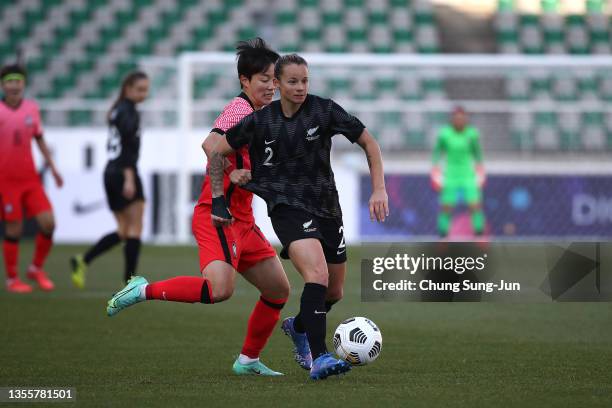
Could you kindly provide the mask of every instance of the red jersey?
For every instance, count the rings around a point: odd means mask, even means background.
[[[42,137],[43,131],[38,106],[35,101],[23,99],[17,108],[13,108],[7,105],[4,101],[0,101],[0,180],[17,181],[27,181],[38,179],[38,175],[34,163],[31,146],[32,139]]]
[[[252,202],[253,194],[230,182],[229,174],[235,169],[250,169],[251,165],[248,150],[248,146],[244,146],[231,155],[227,157],[230,165],[225,167],[224,174],[224,194],[226,198],[229,209],[235,219],[247,222],[254,222],[252,207]],[[228,130],[254,111],[253,107],[247,96],[243,92],[239,96],[234,98],[223,110],[214,122],[213,131],[223,135]],[[212,195],[210,181],[208,174],[208,164],[207,167],[207,173],[203,182],[201,194],[197,203],[211,205],[212,199]]]

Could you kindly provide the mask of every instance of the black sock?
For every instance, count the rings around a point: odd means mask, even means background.
[[[300,314],[300,319],[308,338],[313,360],[317,358],[321,355],[327,353],[325,341],[326,331],[326,320],[325,297],[327,289],[325,286],[314,283],[306,283],[301,297]]]
[[[326,312],[329,312],[334,304],[335,304],[340,300],[329,300],[325,301],[325,306]]]
[[[119,236],[115,231],[103,237],[93,246],[85,253],[84,258],[85,263],[88,264],[94,260],[98,256],[107,251],[113,247],[121,241]]]
[[[301,313],[298,313],[295,317],[293,323],[294,330],[298,333],[304,333],[305,331],[301,317]],[[327,300],[329,301],[325,301],[325,308],[326,312],[329,312],[334,304],[338,302],[340,300]]]
[[[125,280],[126,282],[135,274],[138,261],[141,244],[141,240],[138,238],[128,238],[124,247],[125,265]]]

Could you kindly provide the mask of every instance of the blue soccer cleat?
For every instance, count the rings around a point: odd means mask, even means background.
[[[336,359],[329,352],[320,356],[313,361],[311,370],[310,371],[310,378],[315,380],[324,379],[332,375],[339,375],[347,372],[351,370],[351,365],[345,361]]]
[[[303,369],[310,370],[312,366],[312,357],[306,333],[297,333],[294,328],[293,324],[295,319],[294,317],[289,317],[284,319],[281,325],[281,328],[285,334],[294,342],[294,359]]]
[[[128,284],[120,291],[115,294],[107,303],[107,316],[113,316],[125,308],[142,301],[140,297],[140,287],[149,283],[144,277],[138,276],[133,276],[128,282]]]

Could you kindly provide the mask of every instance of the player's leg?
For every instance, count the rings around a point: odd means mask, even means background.
[[[333,358],[328,351],[325,343],[326,327],[326,317],[325,300],[329,278],[327,266],[321,242],[317,239],[308,238],[291,242],[289,246],[288,251],[291,261],[304,279],[305,283],[301,298],[299,315],[306,333],[311,350],[313,360],[309,378],[320,379],[350,371],[350,365],[344,361]]]
[[[288,280],[281,263],[270,246],[273,255],[258,262],[254,265],[240,272],[242,276],[260,291],[260,297],[252,311],[248,321],[247,330],[240,355],[234,363],[233,369],[236,374],[259,374],[275,376],[283,374],[272,370],[259,361],[259,357],[280,318],[281,311],[285,304],[289,295],[290,288]]]
[[[480,188],[475,182],[468,184],[465,189],[466,195],[465,199],[470,209],[472,225],[472,229],[474,230],[474,234],[478,235],[482,235],[484,231],[485,225],[485,217],[484,213],[482,209],[482,192]]]
[[[149,283],[143,276],[136,276],[131,279],[124,289],[113,296],[109,301],[107,307],[107,315],[112,316],[127,307],[145,300],[157,300],[190,303],[204,303],[208,304],[217,303],[229,298],[233,294],[236,272],[231,262],[237,263],[237,258],[229,258],[229,246],[227,241],[234,243],[232,228],[228,227],[220,230],[213,227],[210,218],[210,212],[197,207],[194,212],[192,224],[194,235],[198,244],[201,272],[202,276],[180,276],[161,281]]]
[[[241,273],[243,277],[260,291],[260,298],[257,302],[249,318],[247,332],[242,350],[242,354],[252,359],[257,359],[272,333],[274,328],[280,317],[280,313],[288,298],[290,289],[289,282],[279,259],[275,256],[260,262]]]
[[[122,212],[125,218],[126,223],[125,228],[125,243],[124,247],[125,269],[124,278],[126,282],[133,276],[135,276],[141,247],[141,237],[143,225],[144,205],[144,200],[136,200],[128,205]]]
[[[104,177],[104,184],[106,196],[109,207],[113,213],[117,223],[117,229],[103,236],[83,254],[75,254],[70,260],[72,281],[75,286],[80,289],[84,288],[85,282],[85,277],[88,265],[98,257],[110,250],[125,239],[125,233],[127,226],[127,217],[122,211],[127,204],[122,192],[123,184],[123,176],[110,172],[105,172]]]
[[[44,211],[35,215],[39,230],[35,239],[35,248],[32,262],[28,268],[27,275],[28,279],[36,281],[41,289],[49,291],[53,289],[54,285],[48,277],[43,268],[53,243],[52,239],[55,226],[55,221],[53,211]]]
[[[329,273],[329,282],[325,302],[326,311],[329,312],[333,306],[343,298],[343,290],[346,273],[346,262],[341,263],[328,263],[327,265]]]
[[[18,272],[19,241],[21,237],[23,229],[23,225],[22,220],[7,220],[5,216],[5,235],[3,243],[3,257],[7,279],[6,286],[8,291],[16,293],[28,293],[32,291],[32,287],[19,279]]]
[[[457,203],[458,199],[458,188],[451,180],[445,179],[440,195],[440,206],[437,223],[437,229],[440,237],[446,237],[450,229],[453,209]]]

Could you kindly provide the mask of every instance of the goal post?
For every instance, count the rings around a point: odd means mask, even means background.
[[[522,156],[536,153],[561,151],[593,154],[610,151],[612,139],[612,56],[574,56],[486,55],[350,54],[303,54],[310,69],[310,92],[336,100],[348,111],[359,117],[378,139],[385,154],[392,160],[406,154],[421,153],[424,159],[428,156],[439,127],[447,121],[449,111],[456,105],[463,105],[485,136],[483,141],[486,152],[498,152]],[[180,140],[177,152],[177,180],[175,201],[176,227],[172,234],[172,241],[183,243],[190,240],[190,219],[193,208],[193,187],[191,182],[194,171],[203,172],[201,143],[211,128],[214,119],[231,98],[239,93],[235,54],[214,52],[185,52],[166,66],[174,72],[158,82],[158,102],[175,107]],[[349,145],[340,141],[335,148],[337,152],[348,151]],[[145,69],[156,64],[145,60],[141,65]],[[198,151],[199,162],[193,163],[194,150]]]

